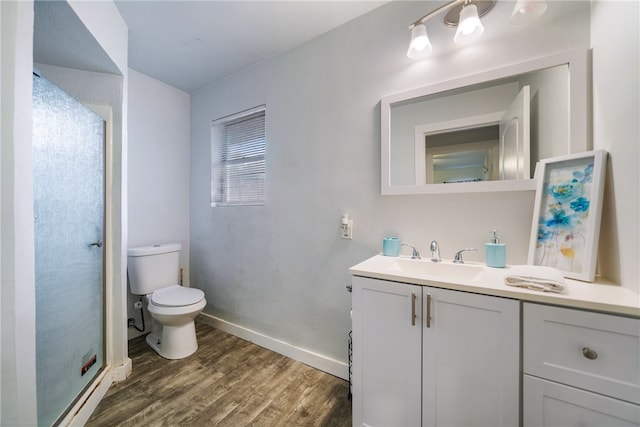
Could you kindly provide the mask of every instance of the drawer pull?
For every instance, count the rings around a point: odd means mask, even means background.
[[[582,350],[583,355],[588,359],[593,360],[597,359],[598,355],[597,352],[587,347],[584,347]]]

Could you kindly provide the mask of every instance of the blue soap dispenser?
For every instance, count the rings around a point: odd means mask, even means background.
[[[503,268],[506,266],[506,245],[503,243],[499,243],[499,238],[495,229],[490,233],[490,242],[485,244],[486,260],[486,265],[490,267]]]

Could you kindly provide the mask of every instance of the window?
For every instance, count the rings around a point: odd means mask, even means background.
[[[222,206],[265,205],[265,172],[266,166],[265,159],[266,145],[265,128],[266,106],[261,106],[216,120],[212,122],[211,143],[211,206]]]

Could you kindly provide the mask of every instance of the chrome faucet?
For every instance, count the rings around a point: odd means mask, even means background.
[[[466,251],[473,252],[477,252],[477,249],[473,248],[466,248],[457,252],[454,257],[453,262],[454,263],[460,263],[460,264],[464,263],[462,256],[463,252],[468,252]]]
[[[433,240],[430,244],[431,257],[431,261],[434,262],[440,262],[441,260],[439,245],[437,241]]]
[[[420,255],[416,249],[416,248],[410,245],[403,243],[401,245],[412,249],[412,254],[411,259],[421,259]]]

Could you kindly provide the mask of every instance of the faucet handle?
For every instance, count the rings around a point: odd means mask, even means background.
[[[468,251],[471,252],[477,252],[477,249],[473,248],[464,248],[466,249],[459,250],[455,255],[453,261],[455,263],[460,263],[460,264],[464,263],[462,256],[463,253]]]
[[[409,245],[404,243],[402,243],[402,246],[407,247],[412,249],[412,254],[411,258],[414,259],[421,259],[420,255],[414,246]]]

